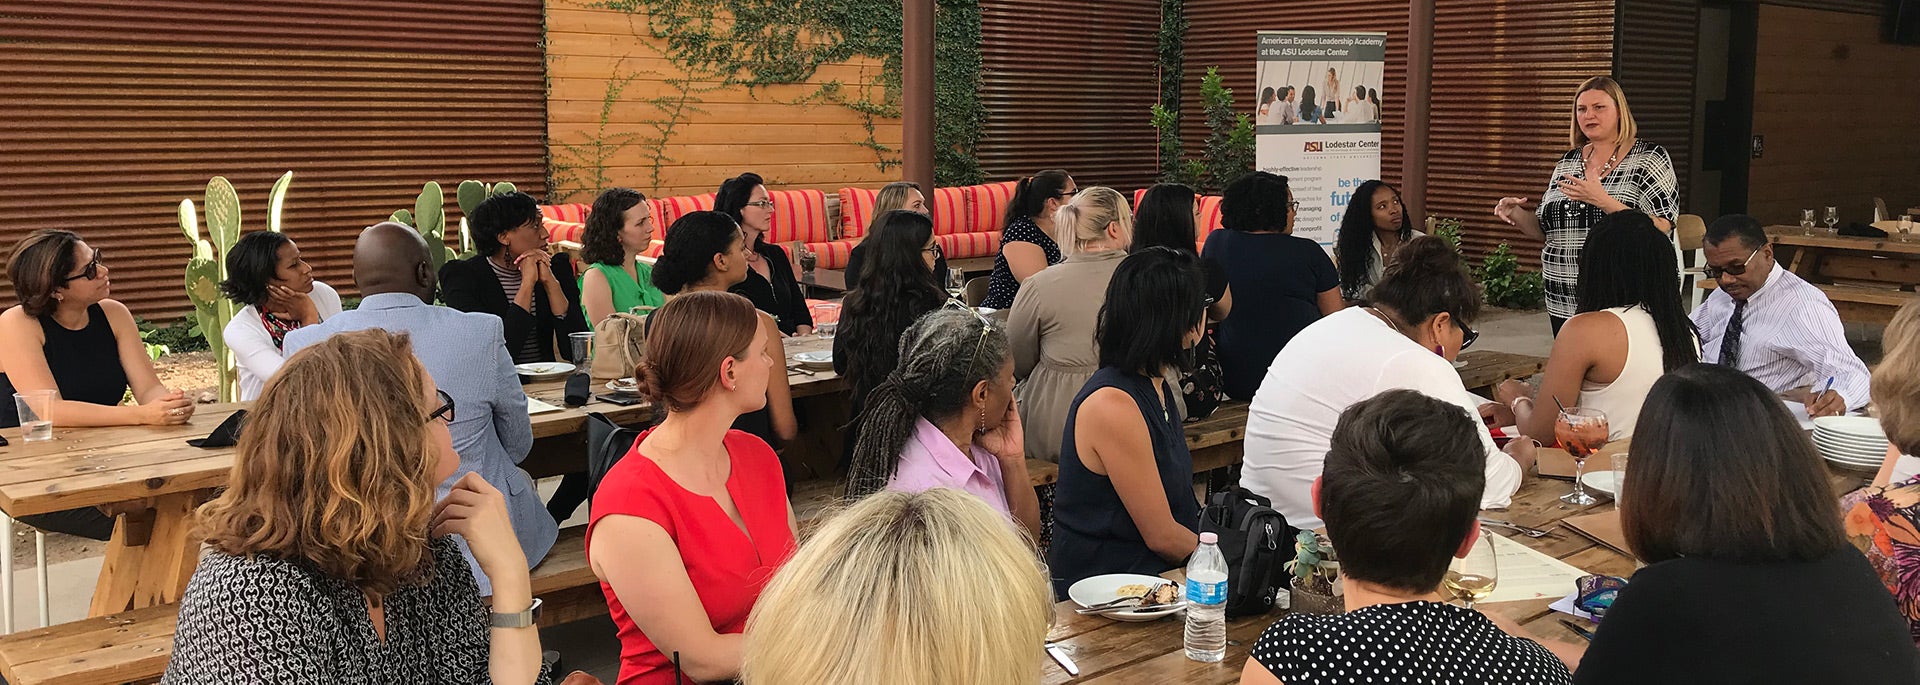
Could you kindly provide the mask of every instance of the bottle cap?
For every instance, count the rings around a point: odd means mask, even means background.
[[[1218,540],[1217,534],[1213,532],[1204,532],[1199,534],[1199,541],[1203,544],[1217,544]]]

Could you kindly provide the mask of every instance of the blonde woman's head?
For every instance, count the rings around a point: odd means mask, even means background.
[[[1577,149],[1596,139],[1603,140],[1611,139],[1622,153],[1637,137],[1637,127],[1623,90],[1613,78],[1601,76],[1588,79],[1576,90],[1570,126],[1570,146]]]
[[[435,501],[435,486],[457,466],[445,424],[451,412],[414,355],[407,334],[372,329],[338,334],[293,355],[268,383],[247,417],[225,492],[200,509],[203,538],[215,549],[231,555],[258,555],[305,562],[334,577],[380,595],[418,579],[426,557],[429,520]]]
[[[1126,248],[1132,239],[1133,219],[1131,208],[1120,193],[1108,187],[1093,186],[1082,190],[1058,210],[1055,221],[1057,230],[1060,234],[1058,241],[1067,252],[1084,252]]]
[[[868,231],[868,235],[872,235],[879,227],[881,217],[890,211],[903,209],[925,215],[930,213],[923,194],[918,185],[912,182],[900,181],[886,184],[877,193]]]
[[[1051,589],[1035,554],[1006,517],[973,496],[953,489],[934,489],[919,493],[884,491],[865,498],[829,520],[781,568],[759,598],[746,628],[742,680],[747,685],[778,685],[833,682],[848,685],[996,685],[1037,682],[1052,609]]]
[[[1920,454],[1920,302],[1910,302],[1896,311],[1883,334],[1883,359],[1872,371],[1870,393],[1874,408],[1890,442],[1904,454]]]

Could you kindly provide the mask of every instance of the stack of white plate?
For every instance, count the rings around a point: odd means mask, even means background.
[[[1877,418],[1858,416],[1832,416],[1814,419],[1813,441],[1824,459],[1838,466],[1855,470],[1876,471],[1883,463],[1889,443]]]

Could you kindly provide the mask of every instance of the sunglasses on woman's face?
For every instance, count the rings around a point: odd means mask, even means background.
[[[97,278],[101,262],[102,251],[96,249],[90,262],[83,266],[80,273],[63,278],[63,282],[69,282],[80,279],[93,280]]]
[[[1460,348],[1463,351],[1470,347],[1478,339],[1479,333],[1475,330],[1455,320],[1462,333],[1462,342]]]
[[[455,419],[455,403],[453,398],[443,390],[436,389],[437,396],[442,405],[427,416],[427,422],[438,420],[451,424]]]

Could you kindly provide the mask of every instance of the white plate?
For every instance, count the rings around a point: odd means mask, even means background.
[[[1863,472],[1876,472],[1880,466],[1880,463],[1857,463],[1844,461],[1828,458],[1828,462],[1844,469]]]
[[[605,386],[608,390],[616,394],[631,395],[639,394],[636,381],[632,378],[623,378],[607,382]]]
[[[802,352],[791,355],[793,360],[807,367],[817,369],[831,369],[833,362],[832,351],[812,351],[810,352]]]
[[[1829,433],[1816,430],[1813,435],[1814,439],[1824,441],[1833,444],[1863,447],[1876,447],[1884,449],[1888,442],[1885,438],[1872,438]]]
[[[1586,489],[1603,493],[1611,496],[1616,493],[1615,481],[1616,473],[1611,470],[1601,470],[1599,471],[1588,471],[1582,475],[1581,480]]]
[[[1820,456],[1829,461],[1843,462],[1853,464],[1872,464],[1877,465],[1884,462],[1884,455],[1878,456],[1873,456],[1862,453],[1850,453],[1827,450],[1820,450]]]
[[[1834,433],[1853,437],[1885,439],[1885,433],[1877,418],[1861,416],[1830,416],[1814,419],[1816,431]]]
[[[574,365],[563,362],[541,362],[515,365],[514,369],[518,374],[534,379],[546,379],[562,377],[570,373],[575,369]]]
[[[1816,447],[1823,453],[1833,453],[1864,458],[1877,458],[1884,455],[1887,450],[1885,444],[1875,447],[1826,442],[1815,440]]]
[[[1116,591],[1120,587],[1135,584],[1157,585],[1172,582],[1160,577],[1137,574],[1107,574],[1087,578],[1073,584],[1068,590],[1069,597],[1083,608],[1120,598]],[[1136,622],[1149,621],[1180,612],[1185,607],[1183,603],[1141,611],[1108,613],[1103,616],[1121,621]]]
[[[1876,441],[1867,441],[1838,438],[1816,434],[1812,439],[1816,445],[1827,448],[1849,451],[1883,453],[1887,448],[1888,442],[1884,440]]]

